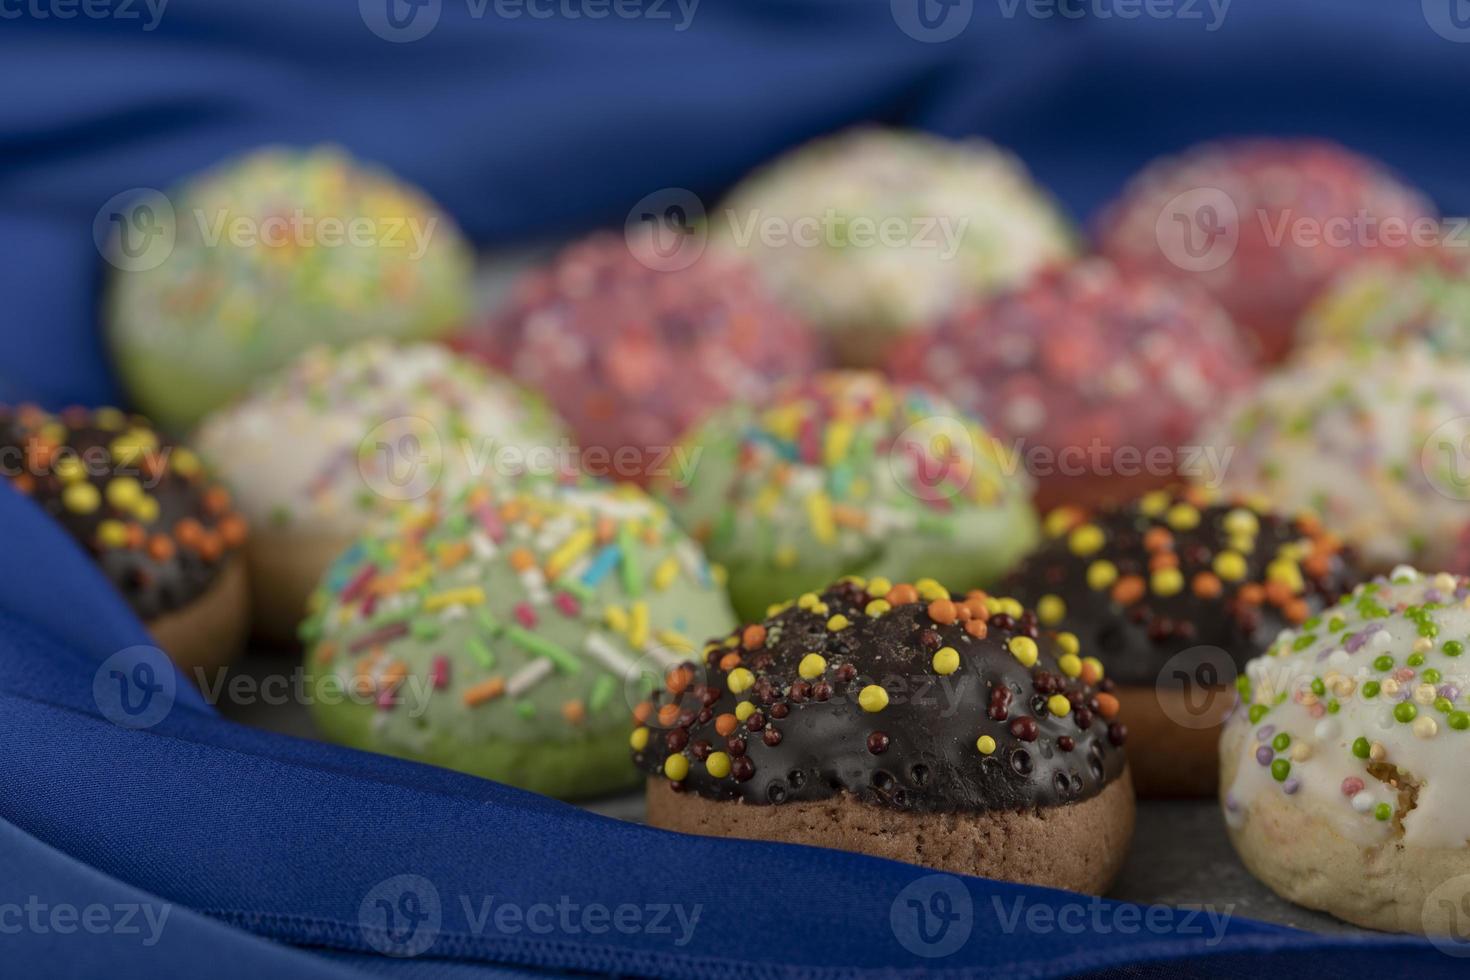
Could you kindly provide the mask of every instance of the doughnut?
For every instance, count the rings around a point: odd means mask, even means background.
[[[404,503],[415,503],[431,492],[452,492],[477,479],[517,479],[539,464],[534,452],[555,449],[564,441],[561,426],[534,394],[437,344],[369,340],[344,349],[314,348],[255,386],[246,398],[209,416],[198,431],[196,445],[230,487],[254,529],[247,551],[256,631],[277,644],[290,642],[304,613],[305,602],[327,566],[375,521]]]
[[[1308,309],[1300,325],[1301,343],[1369,348],[1400,346],[1407,342],[1422,342],[1435,351],[1464,360],[1470,356],[1470,261],[1458,252],[1443,249],[1424,253],[1411,262],[1405,259],[1362,262],[1342,274]]]
[[[711,410],[733,400],[761,401],[779,377],[805,374],[819,364],[819,346],[806,324],[767,295],[751,269],[739,262],[707,252],[689,268],[661,272],[653,255],[639,252],[647,243],[601,232],[565,249],[554,261],[527,274],[518,284],[512,302],[483,328],[465,335],[457,345],[544,393],[573,430],[591,470],[594,462],[587,454],[594,449],[607,456],[609,471],[598,475],[646,484],[654,474],[671,475],[677,462],[668,456],[679,436]]]
[[[93,559],[103,576],[118,590],[164,651],[186,670],[220,667],[240,653],[248,626],[248,602],[242,550],[248,537],[246,521],[234,508],[229,492],[210,477],[195,452],[161,438],[146,420],[111,407],[94,409],[70,408],[56,415],[32,405],[0,406],[0,471],[10,484],[60,524]]]
[[[950,871],[1094,893],[1105,891],[1123,862],[1134,828],[1134,799],[1123,746],[1129,735],[1101,667],[1072,634],[1047,631],[1013,599],[950,592],[931,578],[909,584],[855,577],[783,604],[762,622],[750,623],[706,644],[703,656],[671,670],[664,688],[639,708],[631,741],[634,762],[647,778],[648,821],[664,829],[847,849]]]
[[[1469,515],[1470,482],[1464,448],[1470,435],[1470,364],[1436,356],[1414,343],[1402,349],[1344,352],[1316,348],[1268,376],[1257,391],[1237,399],[1203,429],[1198,440],[1220,458],[1230,455],[1220,487],[1226,492],[1260,497],[1280,512],[1312,511],[1357,551],[1370,572],[1383,572],[1402,562],[1442,568],[1449,563],[1456,535]]]
[[[1147,274],[1123,273],[1104,260],[1090,259],[1042,272],[1025,285],[983,301],[969,302],[928,333],[900,340],[890,356],[892,373],[903,380],[931,384],[1022,447],[1037,483],[1039,505],[1118,503],[1178,480],[1178,470],[1198,465],[1186,451],[1199,424],[1227,397],[1250,388],[1256,375],[1245,343],[1226,314],[1203,292]]]
[[[712,559],[726,567],[736,614],[750,621],[764,616],[768,606],[846,575],[885,569],[903,579],[925,568],[961,587],[981,587],[996,579],[1037,539],[1026,474],[1013,471],[991,436],[951,404],[920,387],[892,385],[876,374],[844,370],[786,382],[760,407],[738,404],[717,412],[685,438],[686,456],[699,460],[685,486],[661,485],[679,522],[704,544]]]
[[[1158,159],[1132,179],[1119,198],[1104,210],[1096,230],[1099,252],[1124,267],[1190,280],[1208,290],[1255,341],[1261,360],[1282,360],[1294,346],[1296,325],[1307,304],[1338,273],[1361,260],[1409,248],[1416,228],[1433,220],[1434,207],[1416,190],[1405,185],[1376,162],[1324,140],[1251,139],[1200,144],[1177,156]]]
[[[1076,254],[1075,232],[1050,196],[1034,182],[1016,157],[980,139],[954,141],[932,134],[861,127],[822,139],[785,154],[738,185],[711,218],[714,242],[747,255],[779,297],[832,337],[834,356],[848,366],[877,367],[883,341],[940,317],[961,299],[1017,283],[1042,266]]]
[[[1458,931],[1457,912],[1470,902],[1470,802],[1465,760],[1470,749],[1470,675],[1463,653],[1470,640],[1470,580],[1445,573],[1423,575],[1406,565],[1357,588],[1339,604],[1285,632],[1247,668],[1240,681],[1241,699],[1228,720],[1220,745],[1222,806],[1231,840],[1249,871],[1284,898],[1358,925],[1390,931],[1450,936]]]
[[[665,673],[692,655],[701,637],[725,632],[734,623],[717,574],[659,504],[634,487],[534,485],[518,489],[479,484],[426,509],[402,509],[377,531],[366,534],[332,566],[312,600],[314,612],[302,627],[308,673],[317,692],[312,715],[325,737],[350,746],[427,762],[562,798],[587,797],[635,787],[642,777],[627,763],[627,714]]]
[[[451,220],[421,193],[379,168],[356,161],[337,148],[306,149],[269,148],[225,163],[186,182],[151,207],[166,242],[173,244],[161,261],[141,269],[115,253],[104,310],[109,343],[119,375],[136,404],[169,431],[185,431],[213,409],[244,393],[253,380],[277,370],[313,343],[341,345],[369,337],[427,340],[460,325],[472,302],[473,253]]]
[[[1261,654],[1284,628],[1299,625],[1350,590],[1360,579],[1351,555],[1312,516],[1285,517],[1236,500],[1214,499],[1200,488],[1152,491],[1128,505],[1089,512],[1066,506],[1049,513],[1044,522],[1045,542],[1021,562],[1002,588],[1037,614],[1042,627],[1071,631],[1104,663],[1134,733],[1129,754],[1134,785],[1143,797],[1213,796],[1216,791],[1218,728],[1235,699],[1229,685],[1248,660]]]

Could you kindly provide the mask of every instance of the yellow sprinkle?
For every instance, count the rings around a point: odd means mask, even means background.
[[[1068,632],[1059,632],[1056,637],[1057,644],[1064,654],[1069,655],[1076,655],[1080,650],[1080,642],[1075,634]]]
[[[1228,535],[1226,539],[1226,544],[1229,548],[1242,554],[1249,554],[1254,552],[1256,546],[1257,540],[1254,536],[1240,535]]]
[[[958,652],[952,647],[947,646],[937,650],[932,659],[933,668],[939,675],[951,675],[960,667],[960,658]]]
[[[1073,530],[1068,537],[1068,546],[1072,553],[1084,557],[1093,554],[1102,548],[1105,543],[1105,534],[1100,528],[1093,524],[1085,524]]]
[[[1223,519],[1223,528],[1229,534],[1250,537],[1254,537],[1259,531],[1259,521],[1256,513],[1244,508],[1235,508],[1228,512]]]
[[[1083,670],[1093,679],[1088,682],[1094,683],[1104,677],[1104,668],[1101,662],[1097,657],[1089,657],[1082,658]]]
[[[99,543],[108,548],[121,548],[126,544],[128,536],[127,527],[123,522],[112,519],[107,519],[100,522],[97,529]]]
[[[750,688],[755,683],[755,678],[751,671],[743,667],[735,667],[729,674],[727,678],[727,686],[732,693],[739,694]]]
[[[689,770],[689,763],[687,758],[679,753],[668,757],[664,763],[664,772],[667,778],[673,781],[680,781],[687,777]]]
[[[848,620],[843,614],[836,614],[827,619],[827,630],[834,632],[838,632],[846,628],[850,625]]]
[[[628,627],[628,617],[626,612],[622,607],[611,605],[604,609],[603,619],[608,628],[619,634],[626,634]]]
[[[830,499],[823,493],[814,493],[807,497],[806,504],[809,523],[814,535],[820,543],[829,544],[836,539],[836,525],[833,517]]]
[[[798,672],[803,679],[812,680],[821,676],[826,671],[827,661],[820,654],[813,652],[805,655],[799,663]]]
[[[1071,711],[1071,706],[1070,702],[1064,695],[1058,694],[1054,694],[1049,697],[1047,701],[1047,707],[1052,714],[1061,717],[1068,715]]]
[[[1015,636],[1010,639],[1008,646],[1011,653],[1018,661],[1028,668],[1034,665],[1038,656],[1038,647],[1034,640],[1025,636]]]
[[[93,484],[83,482],[69,484],[62,492],[62,501],[67,510],[77,513],[85,514],[94,512],[101,504],[101,494]]]
[[[753,702],[747,701],[737,703],[734,713],[738,720],[742,722],[746,721],[756,710],[756,706]]]
[[[660,644],[672,651],[680,653],[692,652],[694,645],[690,638],[677,630],[670,628],[657,631],[656,636]]]
[[[434,612],[453,605],[479,605],[485,603],[485,596],[482,588],[478,586],[469,586],[462,588],[449,590],[431,595],[424,599],[423,607],[426,612]]]
[[[819,602],[812,606],[809,612],[817,616],[826,616],[829,610],[829,608],[825,602]]]
[[[1201,516],[1198,510],[1188,503],[1179,503],[1169,509],[1165,518],[1168,524],[1176,530],[1183,531],[1191,530],[1198,526]]]
[[[126,511],[132,511],[145,494],[139,481],[131,477],[118,477],[109,481],[106,487],[105,496],[108,503],[115,508]]]
[[[892,588],[892,584],[889,579],[882,577],[874,577],[867,582],[866,590],[870,595],[879,596],[885,596]]]
[[[202,468],[199,458],[190,450],[177,446],[172,452],[170,459],[170,465],[176,473],[187,478],[198,474]]]
[[[883,710],[889,704],[889,694],[881,685],[871,684],[866,686],[860,691],[858,700],[860,705],[865,711],[873,713]]]
[[[679,569],[677,557],[669,555],[656,567],[652,580],[655,589],[661,591],[667,590],[674,583]]]
[[[1160,596],[1172,596],[1177,594],[1183,589],[1184,579],[1181,571],[1177,568],[1166,567],[1155,570],[1151,577],[1151,587],[1153,592]]]
[[[723,778],[729,775],[731,770],[731,757],[724,752],[715,751],[709,754],[705,761],[706,770],[712,777]]]
[[[827,467],[834,467],[844,459],[849,449],[854,433],[853,427],[850,423],[842,422],[833,422],[827,428],[824,441],[824,460]]]
[[[71,483],[83,479],[86,475],[86,468],[79,457],[73,456],[64,456],[55,460],[53,467],[56,476],[64,483]]]
[[[799,553],[793,545],[787,543],[779,546],[773,554],[773,561],[776,567],[784,569],[794,567],[799,557]]]
[[[805,610],[813,607],[820,601],[818,596],[814,593],[809,592],[803,594],[798,598],[797,603],[798,608]]]
[[[633,750],[639,752],[643,751],[649,743],[650,737],[650,732],[648,728],[640,726],[634,729],[630,736],[630,745]]]
[[[891,606],[885,599],[873,599],[865,606],[864,611],[866,615],[872,618],[878,618],[891,610]]]
[[[1024,608],[1018,600],[1010,597],[1002,597],[999,602],[1001,612],[1014,618],[1018,619],[1024,615]]]
[[[1095,591],[1100,591],[1111,587],[1118,577],[1118,570],[1112,562],[1105,560],[1098,560],[1091,563],[1087,570],[1087,582],[1090,588]]]
[[[976,744],[977,750],[983,755],[990,755],[996,750],[996,741],[991,735],[982,735],[977,739]]]
[[[97,427],[106,431],[115,431],[123,427],[126,423],[126,415],[120,410],[114,407],[105,406],[97,409],[93,415],[93,420]]]
[[[914,583],[914,587],[922,599],[929,601],[949,598],[949,592],[942,584],[932,578],[922,578]]]
[[[1048,513],[1044,519],[1043,528],[1047,536],[1051,538],[1058,537],[1077,524],[1082,519],[1082,512],[1075,507],[1063,506],[1055,509]]]
[[[1048,626],[1054,625],[1062,620],[1066,612],[1066,603],[1061,597],[1054,594],[1049,594],[1041,597],[1037,604],[1037,613],[1041,623]]]
[[[1139,500],[1139,509],[1146,516],[1153,517],[1163,513],[1168,507],[1171,501],[1171,496],[1167,491],[1157,490],[1145,494]]]
[[[642,650],[647,643],[649,632],[649,613],[648,606],[645,601],[639,600],[632,605],[631,618],[628,633],[629,644],[636,650]]]
[[[1080,658],[1074,653],[1064,653],[1058,660],[1058,665],[1061,671],[1069,678],[1074,678],[1080,675],[1082,667]]]
[[[1245,578],[1248,568],[1244,556],[1235,551],[1223,551],[1215,557],[1212,567],[1216,575],[1226,581],[1239,581]]]
[[[547,559],[545,565],[545,572],[548,578],[555,580],[575,561],[589,549],[596,540],[595,531],[591,528],[581,528],[571,534]]]
[[[137,501],[133,509],[134,514],[142,523],[151,524],[158,519],[160,512],[160,505],[157,498],[145,495]]]
[[[1296,562],[1285,558],[1279,558],[1268,564],[1266,576],[1269,581],[1286,585],[1295,594],[1300,594],[1305,588],[1304,580],[1299,567]]]

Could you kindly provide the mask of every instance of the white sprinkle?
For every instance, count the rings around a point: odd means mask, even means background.
[[[600,662],[612,672],[620,677],[627,678],[635,674],[637,666],[631,659],[627,657],[602,633],[593,632],[588,634],[584,644],[584,651]]]
[[[538,658],[529,662],[509,678],[506,684],[506,694],[511,697],[518,697],[524,693],[547,676],[554,668],[552,661],[545,658]]]
[[[1341,731],[1339,722],[1334,717],[1326,717],[1319,721],[1315,727],[1314,734],[1319,741],[1329,741],[1337,738]]]
[[[1355,811],[1362,813],[1366,813],[1371,810],[1375,802],[1373,796],[1367,790],[1363,790],[1354,795],[1351,799],[1351,804]]]

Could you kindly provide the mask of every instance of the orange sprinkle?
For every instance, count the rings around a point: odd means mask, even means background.
[[[1146,593],[1146,584],[1142,576],[1130,575],[1119,578],[1112,588],[1112,598],[1117,602],[1123,605],[1130,605],[1140,600]]]
[[[840,526],[857,529],[867,528],[868,520],[867,514],[863,510],[847,505],[833,505],[831,511],[834,522]]]
[[[917,591],[911,584],[902,583],[893,586],[885,597],[891,606],[895,606],[917,602],[919,597]]]
[[[634,709],[633,714],[634,720],[637,725],[645,725],[652,714],[653,710],[653,706],[651,702],[647,701],[641,701]]]
[[[680,712],[678,704],[674,703],[670,703],[662,706],[658,709],[658,722],[661,727],[668,728],[672,728],[677,720]]]
[[[1300,598],[1294,598],[1283,606],[1283,613],[1288,622],[1297,625],[1305,621],[1311,615],[1307,602]]]
[[[1296,523],[1302,532],[1310,536],[1321,533],[1322,527],[1321,522],[1315,513],[1308,512],[1304,512],[1297,516]]]
[[[1084,683],[1091,685],[1097,684],[1102,678],[1102,672],[1098,664],[1094,663],[1089,659],[1083,659],[1080,676]]]
[[[951,625],[958,619],[955,605],[950,599],[937,599],[930,602],[927,608],[927,613],[930,619],[941,625]]]
[[[504,503],[500,509],[500,516],[507,523],[515,523],[520,522],[524,509],[520,502],[512,500]]]
[[[20,473],[12,478],[12,484],[21,494],[28,495],[34,491],[34,480],[29,473]]]
[[[766,638],[766,628],[760,624],[752,624],[744,628],[742,635],[742,646],[748,650],[757,650],[764,646]]]
[[[329,641],[324,641],[316,648],[316,658],[319,664],[324,666],[330,664],[335,657],[337,649],[336,643]]]
[[[1173,536],[1167,528],[1155,526],[1146,533],[1143,540],[1145,548],[1151,552],[1171,550],[1174,542]]]
[[[512,568],[518,573],[524,573],[536,565],[534,556],[530,551],[524,548],[516,548],[511,553],[509,557]]]
[[[670,669],[666,674],[665,681],[669,692],[676,696],[682,693],[686,689],[693,679],[693,671],[686,667],[681,666]]]
[[[967,621],[972,617],[972,611],[970,606],[963,602],[955,603],[955,612],[958,620],[962,622]]]
[[[1194,594],[1200,598],[1211,599],[1218,597],[1223,592],[1223,586],[1220,579],[1211,572],[1200,572],[1194,578],[1192,583]]]
[[[497,698],[503,695],[505,688],[505,682],[503,678],[497,676],[478,683],[467,689],[461,698],[466,706],[472,707]]]
[[[198,548],[200,556],[207,561],[217,561],[223,553],[223,541],[218,533],[206,532],[202,538]]]
[[[146,534],[142,526],[138,523],[132,522],[127,525],[127,546],[132,549],[139,549],[144,546],[146,539]]]
[[[977,639],[982,639],[986,637],[988,633],[988,625],[983,619],[975,618],[971,618],[966,621],[964,627],[967,634]]]
[[[1095,695],[1099,713],[1104,719],[1111,720],[1119,713],[1119,701],[1114,695],[1104,692],[1100,692]]]
[[[408,672],[407,664],[400,660],[395,660],[385,669],[379,680],[379,688],[395,688],[406,679]]]
[[[229,492],[223,486],[214,485],[204,492],[203,501],[206,512],[216,516],[221,515],[229,509],[231,500]]]
[[[1241,588],[1238,593],[1238,598],[1244,603],[1251,605],[1259,605],[1265,600],[1265,591],[1259,584],[1253,583],[1249,583]]]
[[[232,513],[223,517],[217,525],[216,530],[225,545],[231,548],[237,548],[243,544],[248,534],[248,526],[243,517],[238,514]]]
[[[1151,571],[1157,571],[1161,569],[1172,568],[1177,568],[1179,564],[1178,556],[1173,551],[1164,551],[1151,555],[1149,563],[1149,567]]]
[[[1288,583],[1278,580],[1265,583],[1265,594],[1268,601],[1273,605],[1284,608],[1296,595]]]
[[[572,700],[565,703],[562,707],[562,714],[564,718],[569,724],[576,725],[580,725],[585,718],[586,712],[585,706],[581,700]]]
[[[1330,554],[1318,551],[1305,558],[1301,563],[1302,568],[1310,577],[1318,578],[1326,576],[1330,569]]]
[[[741,664],[743,658],[739,652],[732,651],[726,654],[720,659],[719,664],[720,669],[728,672]]]
[[[471,548],[467,541],[462,540],[449,543],[439,550],[439,564],[442,569],[450,569],[461,563],[470,554]]]
[[[186,517],[180,520],[174,525],[173,532],[175,538],[181,546],[192,551],[197,549],[198,544],[204,533],[204,529],[200,522],[193,518]]]
[[[723,713],[716,717],[714,723],[716,732],[723,736],[729,736],[735,731],[739,723],[737,717],[731,713]]]
[[[986,604],[986,600],[983,594],[978,595],[972,593],[964,602],[964,607],[968,609],[972,620],[988,621],[990,614]]]
[[[147,549],[150,556],[156,561],[166,561],[173,557],[175,550],[172,540],[163,535],[155,535],[149,540]]]
[[[604,516],[599,518],[596,530],[596,537],[599,543],[606,543],[612,540],[617,534],[617,524],[612,518]]]

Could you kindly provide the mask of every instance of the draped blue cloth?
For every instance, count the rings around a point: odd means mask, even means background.
[[[337,142],[427,188],[482,246],[524,243],[615,223],[650,190],[678,185],[710,200],[751,166],[799,140],[864,118],[909,123],[953,134],[978,132],[1014,148],[1079,218],[1085,218],[1149,157],[1219,133],[1320,133],[1387,160],[1453,212],[1470,209],[1463,120],[1470,59],[1451,6],[1362,0],[1235,0],[1215,30],[1208,5],[1180,0],[1172,19],[1009,15],[1011,0],[973,0],[967,27],[949,42],[923,43],[896,27],[915,10],[860,0],[703,0],[690,22],[669,2],[644,19],[503,16],[465,0],[422,0],[397,12],[439,17],[425,38],[390,44],[366,26],[389,23],[380,0],[170,0],[159,19],[138,0],[0,0],[0,389],[0,399],[95,404],[119,400],[96,329],[102,266],[90,232],[99,206],[121,190],[168,187],[185,174],[258,144]],[[23,976],[457,977],[554,971],[732,977],[932,970],[987,976],[1105,975],[1136,962],[1135,975],[1451,976],[1465,965],[1416,938],[1317,936],[1233,917],[1217,929],[1188,911],[1145,910],[822,850],[668,835],[462,775],[231,725],[147,647],[147,635],[82,554],[28,502],[0,483],[0,974]]]

